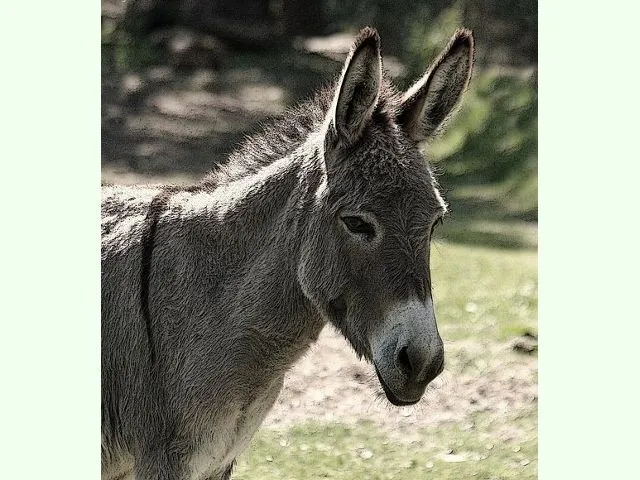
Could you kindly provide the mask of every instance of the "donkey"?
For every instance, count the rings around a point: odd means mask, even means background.
[[[448,118],[468,85],[473,63],[473,36],[469,30],[458,30],[425,75],[403,94],[394,88],[382,67],[379,35],[368,27],[359,32],[338,80],[251,139],[197,185],[188,187],[116,186],[102,187],[102,479],[228,479],[236,457],[242,452],[272,406],[282,388],[285,372],[304,354],[328,322],[345,336],[357,354],[372,363],[386,398],[395,406],[416,404],[432,380],[443,371],[444,353],[434,314],[429,266],[429,250],[434,228],[447,209],[428,164],[419,151],[418,142],[432,137]]]

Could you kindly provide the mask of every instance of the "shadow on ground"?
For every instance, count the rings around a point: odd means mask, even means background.
[[[234,54],[222,69],[192,68],[187,69],[164,65],[142,67],[122,72],[114,65],[105,64],[104,59],[112,57],[113,52],[103,50],[102,101],[102,159],[103,181],[118,183],[153,183],[165,181],[192,182],[201,177],[215,165],[226,161],[229,153],[249,134],[257,129],[262,122],[283,112],[287,107],[310,95],[318,86],[331,79],[339,70],[339,63],[323,57],[303,54],[294,50],[284,50],[270,54],[252,53]]]

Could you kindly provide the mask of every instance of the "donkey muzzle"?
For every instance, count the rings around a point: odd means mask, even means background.
[[[379,381],[389,401],[396,406],[415,404],[420,400],[428,384],[440,374],[444,367],[444,349],[442,341],[438,333],[431,303],[424,304],[418,301],[411,301],[395,307],[390,311],[385,322],[386,327],[381,328],[372,338],[373,361]]]

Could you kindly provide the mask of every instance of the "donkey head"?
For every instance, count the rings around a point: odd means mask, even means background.
[[[470,31],[459,30],[425,75],[403,94],[397,93],[383,74],[378,33],[365,28],[358,37],[348,57],[334,92],[323,130],[326,182],[316,196],[317,208],[310,221],[298,269],[299,281],[306,295],[321,313],[343,333],[359,355],[374,363],[378,377],[388,399],[395,405],[410,405],[420,400],[428,383],[441,373],[444,363],[443,344],[437,329],[432,298],[429,264],[430,246],[434,228],[447,210],[432,174],[418,147],[418,142],[432,137],[453,110],[469,82],[473,60],[473,39]]]

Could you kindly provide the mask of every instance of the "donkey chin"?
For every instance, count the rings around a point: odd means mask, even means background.
[[[415,300],[395,306],[385,317],[382,327],[375,332],[370,339],[375,370],[386,397],[394,406],[404,406],[416,404],[425,392],[427,385],[444,370],[444,352],[443,343],[437,330],[432,305]]]

